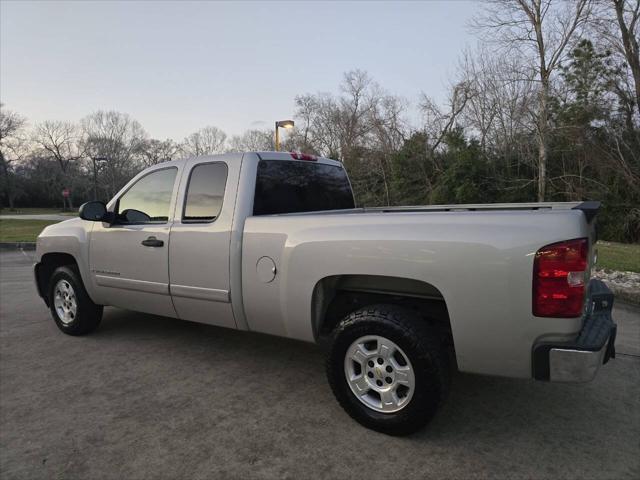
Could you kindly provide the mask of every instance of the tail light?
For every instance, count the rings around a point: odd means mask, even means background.
[[[533,315],[541,317],[558,317],[563,318],[580,316],[582,312],[588,263],[588,239],[582,238],[552,244],[544,247],[537,251],[534,261],[533,276]]]
[[[290,154],[293,159],[300,160],[313,161],[317,161],[317,157],[313,155],[299,152],[293,152],[293,150]]]

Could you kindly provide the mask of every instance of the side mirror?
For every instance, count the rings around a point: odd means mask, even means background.
[[[99,201],[92,201],[84,203],[80,208],[79,211],[79,217],[84,220],[93,221],[106,221],[107,216],[107,211],[106,206],[103,202]]]

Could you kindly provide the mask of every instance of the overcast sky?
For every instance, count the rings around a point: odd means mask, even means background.
[[[56,2],[0,1],[0,99],[6,108],[17,111],[33,122],[47,119],[76,120],[98,109],[113,109],[131,114],[154,137],[179,139],[206,125],[216,125],[232,135],[249,128],[268,128],[275,120],[293,117],[295,94],[336,90],[344,71],[356,68],[366,70],[386,89],[415,103],[421,91],[441,100],[463,48],[476,42],[465,25],[480,7],[477,3],[464,1],[382,2],[184,2],[159,1],[125,2],[110,1]]]

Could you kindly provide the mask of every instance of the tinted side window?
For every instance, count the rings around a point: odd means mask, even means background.
[[[254,215],[264,215],[355,208],[354,200],[345,170],[341,167],[313,162],[295,161],[263,160],[259,162],[254,203]]]
[[[214,163],[197,165],[192,169],[188,185],[183,217],[183,221],[190,222],[209,222],[215,220],[220,213],[222,206],[227,176],[227,167],[225,163]]]
[[[153,172],[141,178],[125,193],[119,198],[117,211],[119,223],[163,223],[168,221],[169,211],[177,168],[168,168]]]

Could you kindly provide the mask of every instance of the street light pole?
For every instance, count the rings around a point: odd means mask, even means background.
[[[292,120],[285,120],[281,121],[276,121],[275,124],[275,151],[280,151],[280,143],[279,128],[284,128],[289,129],[294,127],[294,121]]]

